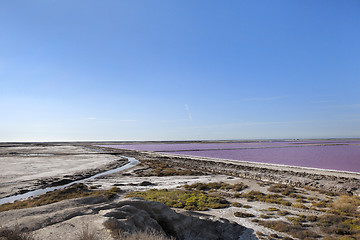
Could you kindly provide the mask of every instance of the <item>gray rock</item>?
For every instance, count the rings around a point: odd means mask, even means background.
[[[164,204],[157,202],[146,201],[139,199],[132,198],[130,199],[121,200],[116,203],[117,207],[110,210],[100,211],[99,214],[108,218],[104,223],[105,226],[111,222],[117,221],[118,222],[112,225],[116,225],[124,231],[145,231],[149,229],[153,229],[159,232],[164,233],[177,239],[193,240],[202,239],[215,240],[219,239],[228,240],[238,239],[247,228],[241,226],[236,223],[228,221],[227,219],[213,218],[213,220],[207,219],[201,219],[197,217],[177,213]]]

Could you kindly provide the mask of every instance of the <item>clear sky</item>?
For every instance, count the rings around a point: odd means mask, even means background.
[[[360,0],[276,0],[270,1],[244,0],[224,1],[202,0],[108,0],[104,1],[92,0],[16,0],[0,2],[0,141],[124,140],[171,140],[351,137],[360,137]]]

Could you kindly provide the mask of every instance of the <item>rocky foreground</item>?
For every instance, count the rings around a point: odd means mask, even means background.
[[[117,234],[124,231],[128,233],[151,230],[154,230],[162,235],[169,236],[179,239],[230,239],[257,239],[251,236],[253,231],[233,222],[204,214],[195,214],[189,211],[185,211],[178,213],[161,203],[141,200],[132,198],[128,199],[123,199],[119,198],[109,202],[109,201],[102,197],[91,197],[89,198],[67,200],[57,203],[34,208],[15,210],[0,213],[0,217],[3,227],[17,226],[22,231],[30,231],[35,239],[55,239],[62,240],[79,239],[79,235],[86,229],[96,236],[96,239],[111,239]]]

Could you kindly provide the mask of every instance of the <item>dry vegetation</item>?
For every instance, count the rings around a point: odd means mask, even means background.
[[[110,231],[112,235],[115,240],[138,240],[142,239],[151,240],[174,240],[174,238],[172,237],[168,237],[164,235],[153,230],[128,233],[130,232],[123,232],[121,228],[118,227],[118,225],[104,224],[105,227]],[[77,235],[76,240],[98,240],[102,239],[93,231],[88,228],[88,226],[84,226],[81,232]],[[15,239],[18,240],[23,240],[21,239]],[[8,240],[12,240],[14,239],[10,239]]]
[[[111,188],[111,189],[106,191],[102,190],[93,190],[89,189],[86,185],[79,183],[80,184],[75,184],[67,188],[60,190],[58,190],[44,194],[34,198],[21,201],[16,201],[12,203],[8,203],[0,205],[0,212],[9,210],[14,209],[18,209],[27,208],[45,205],[57,202],[68,199],[85,197],[98,196],[102,196],[108,199],[113,198],[120,189],[116,187]]]
[[[336,194],[332,194],[327,191],[317,191],[325,196],[321,198],[315,197],[309,197],[305,199],[304,195],[298,194],[303,190],[279,184],[268,187],[268,191],[276,193],[277,194],[267,194],[257,191],[251,191],[240,196],[250,201],[257,201],[280,204],[302,209],[310,209],[314,211],[318,211],[319,215],[295,215],[287,211],[278,211],[276,208],[268,209],[268,211],[276,211],[278,216],[285,216],[286,221],[278,220],[261,220],[255,219],[253,221],[261,225],[272,229],[276,231],[285,233],[295,238],[302,239],[313,239],[320,238],[330,240],[336,239],[341,240],[351,240],[360,239],[360,215],[359,211],[360,201],[360,197],[344,195],[336,197]],[[264,219],[272,218],[274,214],[266,214],[259,216]],[[285,196],[289,198],[294,198],[295,202],[288,201],[285,205],[284,200]]]
[[[248,186],[243,184],[243,183],[234,184],[230,184],[222,182],[213,182],[209,183],[196,183],[189,185],[184,185],[184,188],[188,190],[200,190],[204,191],[215,190],[224,190],[241,191],[247,188]]]
[[[242,183],[232,184],[221,182],[211,182],[209,183],[197,183],[183,186],[183,189],[169,190],[165,189],[161,190],[153,189],[147,191],[130,193],[126,197],[139,197],[145,200],[161,202],[171,207],[202,211],[210,209],[230,207],[227,198],[239,197],[248,200],[249,205],[237,202],[231,202],[232,207],[245,208],[251,208],[251,202],[256,201],[278,205],[259,210],[263,212],[256,217],[253,213],[242,212],[238,211],[234,212],[234,216],[240,218],[252,218],[253,222],[278,232],[298,239],[353,240],[360,239],[360,214],[359,210],[360,202],[360,197],[344,195],[340,196],[324,192],[313,194],[308,190],[296,188],[280,184],[275,184],[266,188],[272,194],[268,194],[250,189],[246,194],[240,192],[250,187]],[[48,193],[32,199],[0,205],[0,211],[38,206],[73,198],[95,196],[103,196],[109,199],[115,196],[121,190],[115,187],[107,191],[89,189],[85,184],[76,184],[68,188]],[[110,230],[115,239],[143,239],[164,240],[170,238],[154,232],[125,233],[110,224],[105,227]],[[13,240],[30,240],[34,239],[28,234],[22,233],[15,229],[0,229],[0,239]],[[97,236],[85,227],[78,236],[77,240],[98,240]],[[161,175],[171,171],[162,165],[156,173]],[[305,213],[300,216],[299,211]],[[283,236],[282,239],[291,239]]]
[[[259,201],[269,203],[281,204],[282,205],[291,206],[291,202],[288,201],[283,199],[284,198],[282,195],[276,194],[266,194],[259,191],[255,191],[253,190],[247,193],[244,193],[239,196],[242,198],[246,198],[249,202],[254,201]]]
[[[84,226],[79,234],[78,233],[77,240],[97,240],[98,238],[95,232],[89,229],[88,225]]]
[[[25,232],[21,232],[18,226],[13,227],[15,228],[4,228],[0,227],[0,239],[3,240],[34,240],[34,239],[30,233]]]
[[[234,212],[234,216],[236,217],[243,218],[255,217],[256,216],[250,213],[240,212]]]
[[[268,221],[258,220],[257,223],[261,225],[272,229],[276,231],[286,233],[292,236],[293,237],[301,239],[310,239],[322,237],[316,233],[298,225],[291,224],[283,221]]]
[[[183,208],[187,210],[195,210],[202,211],[207,210],[211,208],[224,208],[229,206],[229,202],[220,196],[216,196],[205,193],[200,191],[191,190],[170,190],[164,189],[160,190],[156,189],[152,189],[144,192],[136,192],[126,195],[126,197],[139,197],[145,200],[161,202],[171,207],[178,208]]]
[[[195,176],[206,175],[202,172],[193,170],[181,168],[172,166],[170,162],[166,162],[157,160],[143,160],[140,166],[144,166],[145,168],[136,171],[137,176],[160,176],[158,177],[167,176],[176,176],[197,175]]]
[[[126,235],[121,236],[117,239],[122,240],[146,240],[174,240],[174,238],[165,236],[160,234],[153,231],[148,231],[150,232],[138,232]]]

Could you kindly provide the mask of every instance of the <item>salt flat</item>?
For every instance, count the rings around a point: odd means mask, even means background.
[[[0,180],[0,198],[18,193],[20,191],[30,190],[41,187],[41,181],[46,181],[50,178],[54,179],[73,178],[80,175],[85,171],[94,170],[103,171],[106,166],[114,164],[120,158],[113,155],[105,154],[79,146],[61,145],[38,144],[36,145],[26,145],[4,146],[0,147],[0,167],[1,171]]]

